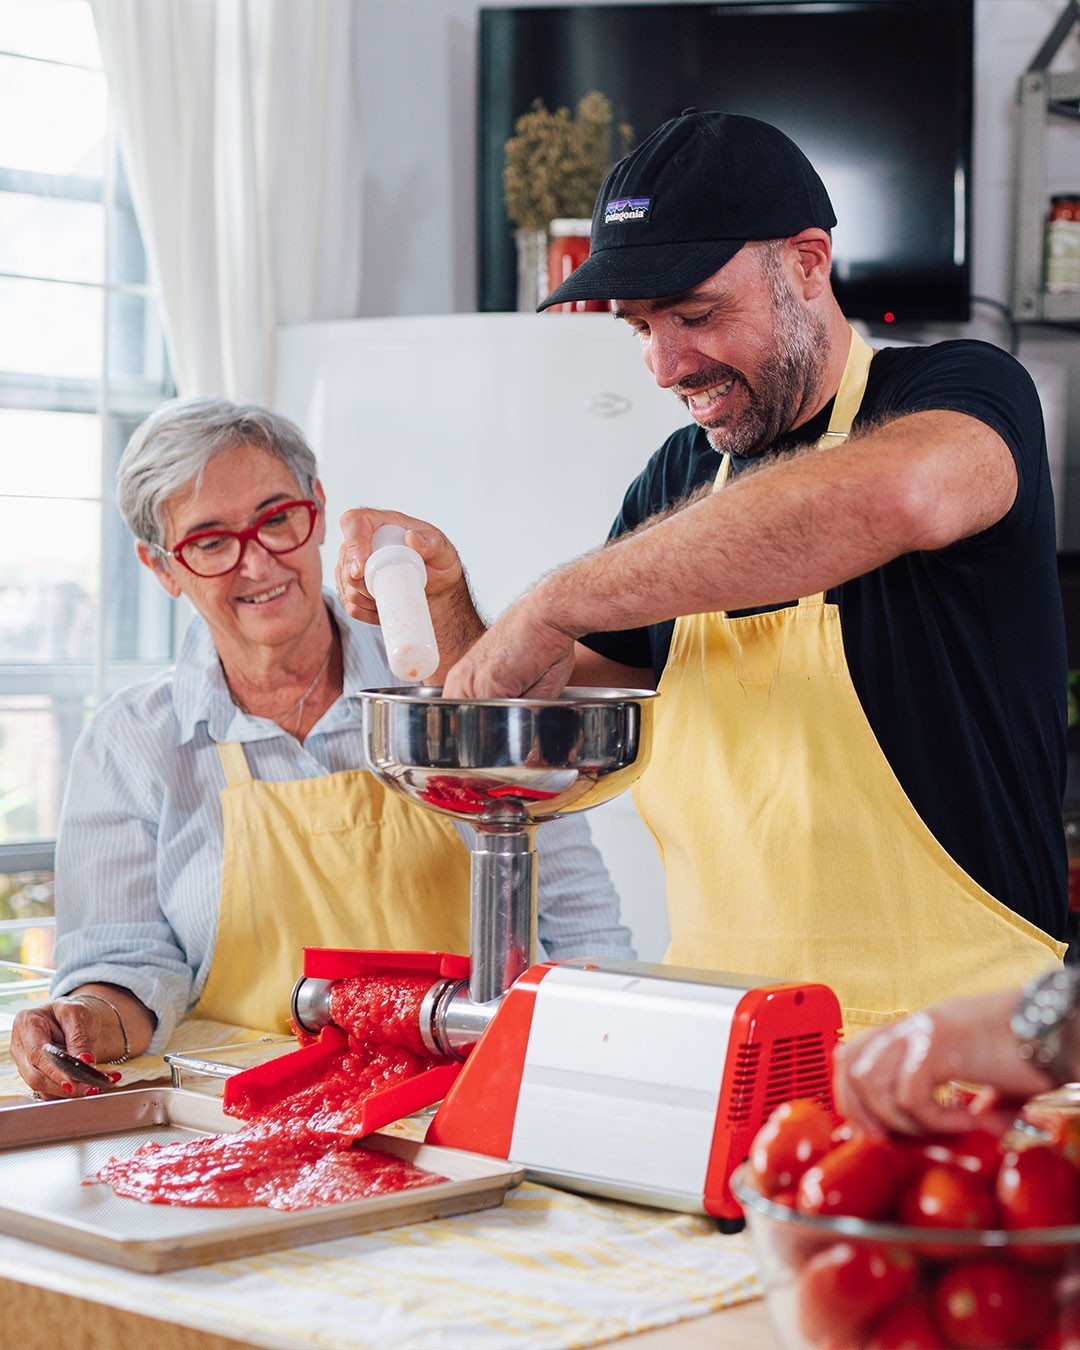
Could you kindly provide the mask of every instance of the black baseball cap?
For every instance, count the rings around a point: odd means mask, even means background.
[[[591,299],[650,299],[683,293],[717,272],[750,240],[786,238],[812,226],[830,230],[837,222],[827,191],[810,162],[794,142],[774,126],[748,116],[690,109],[663,124],[612,168],[600,190],[592,216],[590,256],[538,306],[538,311],[562,302]]]

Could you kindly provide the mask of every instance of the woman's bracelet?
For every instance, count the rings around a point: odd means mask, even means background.
[[[90,993],[79,993],[73,996],[75,1001],[88,1000],[94,1000],[109,1008],[115,1014],[123,1040],[124,1049],[122,1056],[102,1062],[114,1064],[122,1064],[130,1060],[130,1044],[127,1032],[119,1009],[109,1000],[99,995]]]

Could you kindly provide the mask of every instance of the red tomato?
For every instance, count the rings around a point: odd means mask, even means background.
[[[753,1141],[749,1155],[749,1168],[760,1190],[768,1197],[794,1190],[804,1171],[831,1147],[832,1115],[816,1100],[803,1098],[781,1104],[772,1113]]]
[[[915,1279],[916,1267],[912,1257],[902,1249],[840,1241],[812,1257],[800,1272],[798,1283],[798,1316],[803,1334],[811,1343],[854,1345],[864,1328],[907,1292]]]
[[[1050,1124],[1053,1144],[1063,1153],[1074,1167],[1080,1169],[1080,1114],[1072,1113],[1055,1113],[1055,1118]]]
[[[957,1134],[940,1133],[928,1136],[921,1142],[921,1154],[932,1163],[943,1163],[961,1170],[991,1185],[996,1176],[1004,1153],[1000,1139],[990,1131],[982,1128],[976,1128]]]
[[[867,1339],[862,1342],[863,1350],[947,1350],[946,1344],[933,1320],[924,1289],[915,1287],[874,1325]]]
[[[875,1220],[887,1213],[910,1175],[912,1152],[900,1144],[876,1137],[856,1136],[834,1148],[803,1173],[798,1189],[798,1207],[803,1213],[824,1215],[839,1214]]]
[[[1080,1221],[1080,1203],[1077,1172],[1063,1154],[1051,1145],[1037,1144],[1021,1150],[1009,1150],[1004,1156],[995,1188],[1003,1228],[1013,1230],[1073,1225]],[[1066,1248],[1026,1246],[1013,1249],[1016,1255],[1028,1260],[1048,1264],[1057,1264],[1066,1256]]]
[[[930,1228],[984,1228],[993,1226],[995,1207],[993,1198],[982,1181],[951,1166],[933,1164],[926,1168],[915,1182],[901,1194],[899,1205],[899,1218],[906,1224]]]
[[[950,1346],[980,1350],[1006,1350],[1029,1343],[1050,1325],[1054,1312],[1051,1287],[1048,1282],[1036,1280],[1031,1271],[999,1259],[980,1258],[953,1266],[944,1272],[932,1296],[933,1317]]]
[[[1059,1309],[1053,1325],[1034,1341],[1034,1350],[1080,1350],[1080,1299],[1076,1299]]]
[[[841,1143],[846,1142],[855,1136],[857,1132],[854,1126],[850,1123],[846,1121],[841,1121],[834,1129],[832,1133],[832,1144],[835,1146]]]

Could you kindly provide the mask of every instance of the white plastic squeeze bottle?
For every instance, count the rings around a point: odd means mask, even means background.
[[[421,555],[404,544],[405,531],[401,526],[385,525],[378,528],[373,535],[373,550],[365,566],[365,585],[375,600],[390,668],[399,679],[412,682],[422,682],[435,671],[439,663],[438,647],[425,594],[426,568]]]

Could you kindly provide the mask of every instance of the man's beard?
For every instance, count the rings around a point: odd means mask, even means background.
[[[724,366],[706,374],[699,387],[708,387],[732,376],[742,386],[747,400],[745,409],[730,419],[722,418],[712,425],[704,424],[709,443],[716,452],[749,457],[763,452],[777,437],[791,429],[811,406],[821,387],[822,375],[829,353],[826,323],[799,305],[786,282],[775,254],[765,253],[762,266],[770,288],[774,329],[774,348],[771,356],[764,362],[752,388],[739,373]]]

